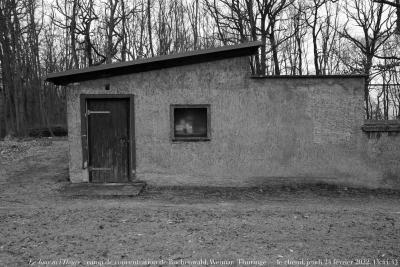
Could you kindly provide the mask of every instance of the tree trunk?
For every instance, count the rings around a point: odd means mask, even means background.
[[[154,53],[152,37],[152,32],[151,15],[151,0],[148,0],[147,3],[147,11],[148,25],[149,43],[151,54],[152,57],[154,57]]]
[[[276,41],[275,38],[275,30],[274,28],[275,24],[274,22],[270,22],[271,24],[270,28],[271,26],[269,37],[272,53],[274,65],[274,74],[276,75],[280,75],[280,70],[278,54]]]
[[[261,17],[261,40],[263,44],[261,47],[260,62],[260,73],[258,74],[265,75],[266,75],[266,45],[267,35],[265,27],[265,22],[266,18],[265,17]]]
[[[314,25],[312,29],[312,37],[313,45],[314,63],[315,71],[316,75],[320,75],[321,74],[320,72],[318,60],[318,49],[317,38],[316,31],[315,26],[316,28],[315,22]]]
[[[69,31],[70,29],[71,50],[73,62],[73,67],[77,69],[79,68],[79,64],[78,59],[76,48],[76,20],[77,4],[77,0],[74,0],[73,4],[71,20],[70,26]]]

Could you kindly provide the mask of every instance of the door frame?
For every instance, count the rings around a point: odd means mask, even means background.
[[[135,123],[134,100],[134,94],[80,94],[80,102],[81,124],[82,155],[82,169],[88,169],[89,156],[88,135],[87,100],[94,99],[129,99],[129,123],[128,127],[129,133],[129,151],[128,155],[129,175],[128,180],[131,182],[136,180],[136,157],[135,134]]]

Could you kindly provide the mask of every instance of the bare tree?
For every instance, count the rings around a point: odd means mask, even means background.
[[[84,37],[83,43],[84,47],[85,57],[85,61],[87,61],[87,66],[91,66],[94,65],[93,52],[93,45],[91,39],[91,35],[92,25],[93,21],[95,21],[99,19],[95,11],[94,4],[93,0],[80,0],[78,4],[79,9],[78,16],[79,22],[76,28],[77,34],[83,35]]]
[[[366,75],[364,91],[364,96],[367,120],[371,117],[369,101],[370,103],[369,90],[368,84],[369,85],[371,78],[370,77],[374,58],[378,56],[379,50],[390,37],[392,32],[393,23],[390,19],[391,10],[384,7],[384,4],[380,3],[374,3],[373,0],[364,1],[352,0],[344,6],[347,17],[353,23],[362,30],[362,35],[359,39],[354,33],[354,31],[349,31],[347,23],[340,34],[352,43],[362,54],[362,72]]]
[[[388,5],[396,8],[396,14],[397,18],[396,23],[396,28],[395,32],[396,34],[400,34],[400,0],[392,0],[394,1],[386,0],[374,0],[374,2],[379,3],[386,4]]]
[[[365,102],[367,118],[375,117],[385,119],[400,115],[400,87],[395,85],[400,81],[400,61],[398,36],[393,35],[396,21],[398,31],[400,23],[392,18],[395,11],[399,19],[399,0],[352,0],[340,2],[336,0],[164,0],[151,1],[147,0],[106,0],[102,2],[91,0],[59,0],[44,6],[48,2],[35,0],[0,0],[0,42],[1,86],[3,123],[7,133],[24,135],[30,126],[38,124],[42,126],[65,122],[65,92],[62,88],[42,82],[45,73],[90,66],[117,61],[123,61],[184,51],[259,40],[264,42],[258,55],[250,58],[251,72],[262,75],[271,74],[278,75],[283,73],[295,75],[312,72],[313,67],[316,74],[355,73],[366,73]],[[348,17],[346,25],[338,25],[341,17]],[[378,80],[381,84],[371,89],[367,86]],[[375,90],[371,97],[370,90]]]

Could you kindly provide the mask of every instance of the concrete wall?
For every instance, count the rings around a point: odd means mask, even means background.
[[[400,136],[382,136],[378,139],[370,137],[360,129],[363,123],[363,79],[355,77],[339,78],[271,78],[257,79],[251,78],[247,58],[230,59],[83,82],[68,89],[68,116],[70,147],[70,175],[73,182],[87,181],[87,170],[82,169],[79,94],[135,94],[135,102],[137,178],[158,185],[248,186],[264,185],[279,182],[314,182],[319,181],[369,187],[400,187],[399,166],[400,151],[399,142]],[[211,104],[211,142],[170,142],[169,104]],[[104,90],[105,83],[110,83],[111,88],[108,92]],[[387,146],[393,151],[386,151]]]

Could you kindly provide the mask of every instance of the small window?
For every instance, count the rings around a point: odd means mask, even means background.
[[[171,135],[173,141],[205,141],[210,140],[210,105],[171,105]]]

